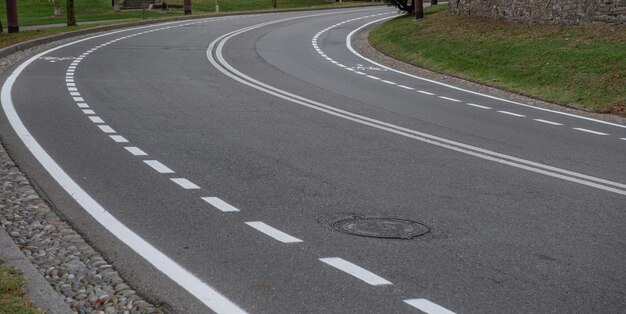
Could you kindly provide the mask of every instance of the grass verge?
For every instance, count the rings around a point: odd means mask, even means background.
[[[586,25],[575,26],[533,25],[465,16],[455,16],[448,14],[446,4],[426,9],[426,18],[416,22],[412,17],[398,18],[380,25],[371,31],[369,39],[371,44],[381,52],[406,62],[540,99],[596,112],[626,115],[626,26]]]
[[[0,263],[0,313],[25,314],[42,314],[43,312],[36,308],[26,296],[23,289],[25,281],[19,271]]]
[[[60,0],[61,17],[54,17],[54,3],[46,0],[18,0],[18,20],[20,26],[26,26],[65,23],[66,19],[65,15],[66,1]],[[113,12],[110,0],[82,0],[75,2],[75,11],[77,22],[99,21],[125,19],[136,19],[143,18],[143,10],[124,10],[120,12]],[[219,0],[220,12],[250,11],[257,10],[272,10],[271,0]],[[370,2],[355,1],[340,3],[328,2],[321,0],[277,0],[278,9],[316,7],[337,7],[358,4],[375,4]],[[211,13],[215,11],[215,0],[207,1],[192,1],[192,10],[194,14]],[[156,9],[147,11],[147,18],[157,18],[167,16],[178,16],[183,14],[182,8],[172,8],[166,12]],[[0,17],[3,27],[7,27],[5,2],[0,0]],[[184,0],[167,0],[168,5],[182,5]],[[162,3],[158,0],[157,3]]]

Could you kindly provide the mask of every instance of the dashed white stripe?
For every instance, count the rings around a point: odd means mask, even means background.
[[[381,82],[382,82],[393,85],[397,85],[397,83],[391,81],[385,80],[381,80]]]
[[[320,258],[319,260],[329,265],[347,273],[371,285],[377,286],[380,285],[391,285],[392,283],[381,277],[357,265],[347,261],[341,258],[335,257],[331,258]]]
[[[408,86],[402,85],[396,85],[399,87],[410,90],[414,90],[414,88]]]
[[[467,105],[483,109],[493,109],[490,107],[485,106],[472,103],[466,103],[466,105]]]
[[[210,204],[218,209],[223,212],[239,212],[240,210],[220,199],[216,197],[202,197],[201,199]]]
[[[70,95],[73,96],[80,96],[80,93],[78,92],[70,92]]]
[[[514,113],[506,111],[499,111],[497,112],[513,116],[520,117],[525,117],[525,115]]]
[[[173,173],[175,172],[160,162],[156,160],[144,160],[144,162],[158,172],[163,174],[168,173]]]
[[[93,110],[89,109],[83,109],[82,111],[84,114],[91,115],[95,114],[95,112]]]
[[[250,222],[246,222],[246,224],[259,231],[283,243],[294,243],[303,242],[303,241],[290,235],[272,227],[262,222],[258,221],[254,221]]]
[[[428,300],[424,299],[410,299],[408,300],[404,300],[404,302],[416,308],[425,313],[430,314],[455,314],[455,313],[447,309]]]
[[[100,117],[96,116],[89,116],[88,118],[94,123],[104,123],[104,122]],[[113,133],[115,132],[110,132]]]
[[[366,77],[376,80],[380,80],[380,78],[376,77],[377,76],[367,75]]]
[[[89,108],[88,104],[84,103],[77,103],[77,106],[80,108]]]
[[[120,135],[110,135],[110,138],[114,140],[115,142],[120,143],[125,143],[130,142],[127,139]]]
[[[548,124],[553,125],[555,125],[559,126],[563,125],[563,124],[547,120],[541,119],[532,119],[535,121]]]
[[[455,102],[463,102],[460,100],[448,97],[442,96],[438,96],[439,98]]]
[[[620,138],[620,140],[622,140],[626,141],[626,138]]]
[[[608,135],[610,134],[606,133],[591,130],[582,128],[574,128],[572,129],[576,130],[593,134],[600,135],[604,135],[602,136]]]
[[[103,132],[108,133],[116,133],[115,130],[110,127],[111,126],[105,125],[98,125],[98,126]]]
[[[73,100],[77,102],[84,102],[84,99],[81,97],[73,97]]]
[[[421,90],[417,90],[418,93],[420,93],[431,96],[435,96],[436,94],[429,92]]]
[[[147,153],[146,153],[137,147],[133,147],[129,146],[130,147],[125,147],[125,149],[135,156],[147,156]]]
[[[68,91],[72,92],[76,92],[79,90],[75,87],[68,87]],[[80,94],[76,95],[76,96],[80,96],[78,95]]]
[[[185,189],[200,189],[200,187],[199,186],[184,178],[171,178],[170,180],[177,184]]]
[[[76,85],[76,84],[72,82],[68,82],[65,84],[69,87],[75,87]]]

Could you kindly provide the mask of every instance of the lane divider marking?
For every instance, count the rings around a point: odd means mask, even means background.
[[[580,131],[593,134],[605,136],[610,134],[596,131],[583,128],[574,128],[572,129]]]
[[[96,116],[88,116],[88,117],[92,122],[97,124],[104,123],[104,122],[100,117]]]
[[[137,147],[129,146],[127,147],[123,147],[128,151],[133,155],[136,156],[146,156],[149,155]]]
[[[488,109],[493,109],[491,107],[480,105],[473,103],[466,103],[466,105],[472,106],[478,108],[485,109],[490,110]]]
[[[404,300],[404,302],[416,308],[425,313],[430,314],[455,314],[455,313],[445,308],[426,299],[407,299],[409,300]]]
[[[547,120],[541,119],[532,119],[535,121],[548,124],[553,125],[560,126],[564,125],[563,124]]]
[[[162,174],[172,173],[176,173],[175,172],[160,162],[156,160],[143,160],[144,163],[151,167],[156,171]]]
[[[320,258],[319,260],[335,268],[351,275],[371,285],[375,286],[388,285],[392,285],[391,282],[361,267],[355,264],[338,257],[331,257],[329,258]]]
[[[216,208],[223,212],[238,212],[241,211],[237,208],[220,199],[217,197],[202,197],[201,199]]]
[[[110,135],[110,138],[114,140],[117,143],[128,143],[129,141],[127,139],[120,135]]]
[[[250,221],[245,223],[260,232],[265,234],[271,237],[280,242],[285,243],[298,243],[303,241],[277,229],[270,226],[260,221]]]
[[[451,140],[399,126],[357,114],[296,95],[256,80],[244,74],[233,67],[225,60],[222,52],[226,42],[233,37],[251,30],[268,25],[268,23],[263,23],[225,34],[214,40],[207,49],[206,55],[212,65],[225,75],[241,83],[266,93],[306,107],[361,124],[437,146],[498,163],[583,185],[626,196],[626,184],[595,177],[535,162]],[[213,56],[214,48],[216,57]]]
[[[448,97],[442,96],[438,96],[439,98],[455,102],[463,102],[460,100]]]
[[[507,103],[551,113],[589,121],[620,128],[626,129],[626,125],[615,123],[569,113],[535,106],[514,101],[462,88],[452,85],[434,80],[429,79],[408,73],[383,65],[362,55],[353,48],[351,41],[353,36],[362,29],[367,27],[370,25],[381,22],[388,19],[394,18],[395,16],[386,17],[369,22],[357,28],[348,34],[346,38],[345,44],[348,50],[357,57],[366,61],[377,67],[391,71],[408,77],[442,86],[459,91]]]
[[[508,115],[518,117],[526,117],[525,115],[511,112],[505,111],[497,111],[497,112]]]
[[[170,178],[170,180],[185,189],[200,189],[200,187],[187,179],[183,178]]]
[[[103,132],[108,133],[116,133],[115,130],[108,125],[98,125],[98,126]]]

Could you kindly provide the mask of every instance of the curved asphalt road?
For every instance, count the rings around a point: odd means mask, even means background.
[[[8,79],[3,89],[1,131],[10,152],[68,220],[113,262],[134,287],[169,310],[181,313],[232,312],[238,308],[251,313],[409,313],[414,312],[445,313],[446,309],[460,313],[619,312],[626,307],[625,237],[626,179],[626,127],[510,103],[393,72],[358,57],[346,46],[346,36],[361,25],[395,14],[387,8],[341,10],[241,16],[166,24],[111,33],[74,43],[41,55]],[[412,240],[389,240],[354,236],[334,231],[329,223],[351,214],[419,220],[432,228],[430,233]],[[62,170],[48,172],[40,163],[46,153]],[[33,138],[15,133],[18,118]],[[32,150],[34,138],[45,153],[25,150],[23,138]]]

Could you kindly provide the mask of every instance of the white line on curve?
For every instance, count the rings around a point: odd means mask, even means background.
[[[277,229],[270,226],[260,221],[249,221],[251,222],[244,222],[251,227],[283,243],[296,243],[303,242],[302,240],[294,237]]]
[[[420,93],[431,96],[437,95],[436,94],[429,92],[421,90],[417,90],[418,93]]]
[[[409,300],[404,300],[404,302],[416,308],[425,313],[430,314],[455,314],[455,313],[445,308],[426,299],[407,299]]]
[[[458,142],[421,132],[360,115],[324,104],[301,96],[296,95],[261,82],[242,73],[230,65],[223,57],[222,50],[226,42],[231,38],[237,35],[269,24],[268,22],[237,30],[223,35],[213,41],[207,49],[206,55],[212,65],[222,73],[241,83],[264,92],[300,105],[338,117],[375,128],[455,151],[465,154],[514,167],[564,180],[600,189],[622,195],[626,195],[626,184],[595,177],[543,164],[470,145]],[[213,56],[214,46],[217,59],[219,64]],[[276,23],[281,21],[273,21]]]
[[[171,178],[170,180],[177,184],[185,189],[200,189],[200,187],[187,179],[183,178]]]
[[[319,260],[331,266],[349,274],[371,285],[377,286],[382,285],[391,285],[392,283],[385,279],[357,265],[347,261],[341,258],[335,257],[330,258],[320,258]]]
[[[593,134],[605,136],[610,134],[606,133],[591,130],[582,128],[574,128],[572,129],[580,131]]]
[[[156,160],[143,160],[144,162],[158,172],[163,174],[168,173],[173,173],[175,172],[160,162]]]
[[[11,90],[16,80],[26,67],[39,58],[53,51],[81,42],[96,38],[153,26],[142,26],[140,27],[111,32],[82,39],[47,50],[32,57],[18,66],[6,80],[0,92],[0,99],[5,115],[18,136],[33,155],[39,162],[72,198],[105,228],[162,273],[168,277],[212,310],[218,313],[247,313],[217,291],[202,281],[142,238],[119,221],[89,195],[64,171],[40,145],[24,125],[16,111],[11,96]],[[160,25],[176,23],[171,22]],[[124,139],[120,135],[119,139]]]
[[[240,210],[235,207],[216,197],[202,197],[201,199],[218,209],[223,212],[239,212]]]
[[[358,57],[374,65],[388,70],[397,73],[420,80],[443,86],[460,91],[508,103],[529,108],[571,117],[595,122],[622,128],[626,128],[626,125],[618,124],[596,119],[560,111],[543,108],[530,105],[497,97],[465,89],[441,82],[421,77],[394,69],[386,66],[368,58],[360,54],[352,47],[351,40],[355,33],[368,26],[400,15],[394,15],[396,16],[386,17],[372,21],[360,26],[348,34],[345,43],[348,50]]]
[[[125,147],[125,149],[135,156],[147,156],[147,153],[146,153],[142,150],[137,147],[133,147],[129,146],[130,147]]]

